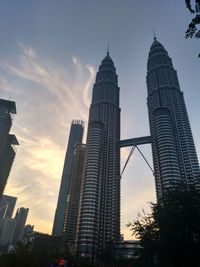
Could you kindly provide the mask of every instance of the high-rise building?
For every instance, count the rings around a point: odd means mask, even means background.
[[[198,186],[200,185],[200,172],[199,165],[189,121],[184,99],[183,93],[180,88],[176,71],[173,66],[172,61],[162,44],[155,38],[150,49],[147,66],[147,75],[148,103],[149,120],[152,143],[152,150],[157,198],[160,199],[163,195],[166,188],[173,186],[182,182],[188,185],[192,184]]]
[[[65,159],[63,170],[58,199],[57,206],[55,214],[53,227],[52,234],[55,235],[62,235],[63,231],[65,216],[66,206],[68,193],[69,191],[70,180],[70,176],[72,164],[73,159],[74,147],[76,143],[80,143],[82,142],[84,127],[84,122],[79,120],[73,120],[71,126],[67,149]]]
[[[25,244],[25,246],[28,242],[32,242],[34,238],[34,225],[28,225],[30,224],[26,225],[24,228],[23,237],[23,244]]]
[[[15,146],[19,144],[15,135],[9,134],[12,124],[12,119],[11,114],[16,114],[16,106],[14,101],[12,101],[0,99],[0,197],[2,197],[7,181],[16,153]]]
[[[120,239],[120,150],[119,146],[120,138],[120,119],[119,96],[118,78],[114,64],[108,52],[106,56],[103,60],[96,75],[96,80],[93,89],[92,101],[89,114],[89,126],[88,126],[86,155],[84,171],[83,185],[81,197],[81,203],[77,239],[77,251],[80,256],[94,259],[99,252],[112,242]]]
[[[83,170],[85,158],[86,145],[84,144],[77,144],[75,145],[74,154],[72,167],[71,174],[69,192],[67,202],[66,210],[64,227],[63,231],[64,237],[64,246],[68,248],[73,253],[75,248],[75,244],[77,228],[78,217],[80,200],[80,196],[82,187],[83,177]]]
[[[28,214],[29,210],[27,207],[27,209],[22,207],[20,209],[19,207],[17,211],[14,219],[15,223],[15,227],[13,237],[13,241],[12,239],[13,244],[17,242],[18,241],[22,241],[23,238],[24,228]]]
[[[0,200],[0,219],[3,219],[7,217],[12,217],[12,216],[15,206],[17,199],[16,197],[5,195],[4,194]]]
[[[3,219],[2,224],[2,230],[0,236],[0,247],[6,251],[11,243],[12,245],[13,236],[15,229],[16,225],[16,221],[13,218],[7,217]],[[2,250],[1,251],[2,253]]]

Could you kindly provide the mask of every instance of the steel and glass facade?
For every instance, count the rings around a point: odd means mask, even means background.
[[[66,207],[68,194],[69,192],[70,181],[70,177],[71,171],[75,144],[80,143],[82,142],[84,127],[84,122],[80,120],[73,120],[71,124],[71,126],[68,143],[65,159],[64,164],[61,182],[56,211],[55,214],[52,235],[56,235],[61,236],[63,233],[65,217]]]
[[[76,144],[74,149],[74,153],[71,173],[69,191],[66,208],[64,225],[63,234],[64,247],[68,249],[72,253],[74,253],[75,244],[77,227],[78,217],[80,202],[80,197],[82,186],[84,162],[85,162],[85,157],[86,145],[84,144]]]
[[[28,214],[29,210],[30,209],[26,208],[20,207],[22,208],[18,208],[14,219],[15,223],[15,228],[14,230],[12,243],[14,244],[18,241],[22,241],[24,230],[24,228]]]
[[[147,101],[149,117],[150,130],[151,134],[153,159],[157,198],[160,199],[163,195],[166,188],[173,186],[182,182],[188,185],[195,184],[198,188],[200,180],[200,170],[188,116],[185,104],[183,93],[180,88],[176,71],[173,66],[172,61],[162,44],[155,39],[150,49],[147,66],[147,84],[148,96]]]
[[[12,217],[12,216],[15,206],[17,199],[16,197],[5,195],[3,195],[0,201],[0,220],[8,217]]]
[[[93,89],[92,101],[89,114],[89,122],[87,138],[86,159],[85,163],[83,185],[81,197],[81,203],[79,220],[77,238],[77,251],[81,256],[93,259],[103,249],[110,243],[120,239],[120,149],[119,145],[120,139],[120,119],[119,96],[118,78],[114,64],[108,52],[100,66],[96,76],[96,80]]]

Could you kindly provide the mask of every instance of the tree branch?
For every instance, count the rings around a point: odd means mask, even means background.
[[[188,8],[191,13],[195,13],[196,12],[192,9],[191,4],[191,0],[185,0],[186,7]],[[200,0],[196,0],[198,1]]]
[[[200,37],[200,32],[199,30],[196,34],[197,29],[196,25],[199,24],[200,24],[200,14],[197,14],[192,20],[188,27],[187,31],[186,29],[186,33],[185,37],[188,38],[192,38],[194,35],[197,39],[198,38]]]

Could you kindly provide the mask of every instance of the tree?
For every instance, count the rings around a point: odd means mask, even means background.
[[[11,251],[12,254],[19,255],[29,255],[31,253],[32,245],[30,242],[26,242],[28,243],[25,245],[20,241],[18,241],[15,245],[14,243],[13,249]]]
[[[151,213],[147,215],[144,211],[143,214],[138,216],[136,220],[128,225],[136,237],[140,239],[142,248],[139,251],[139,255],[142,266],[161,266],[186,267],[190,266],[195,267],[200,266],[200,257],[199,253],[200,249],[200,193],[193,188],[188,189],[185,185],[168,191],[163,199],[157,204],[151,204]]]
[[[10,252],[0,255],[0,266],[3,267],[46,267],[50,265],[48,263],[49,259],[48,255],[45,251],[37,252],[32,252],[32,245],[29,241],[25,246],[21,241],[18,241],[13,247],[13,248]]]
[[[197,25],[200,24],[200,0],[195,0],[195,7],[194,5],[192,6],[191,0],[185,0],[186,7],[188,8],[191,13],[191,14],[195,15],[194,17],[188,26],[187,31],[186,29],[185,37],[187,38],[191,38],[195,37],[196,38],[200,38],[200,30],[197,29]],[[200,58],[200,53],[199,56]]]

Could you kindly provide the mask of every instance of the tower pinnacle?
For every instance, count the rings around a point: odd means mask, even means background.
[[[153,26],[153,32],[154,40],[157,40],[155,32],[155,28]]]
[[[107,54],[108,56],[109,54],[109,41],[108,41]]]

